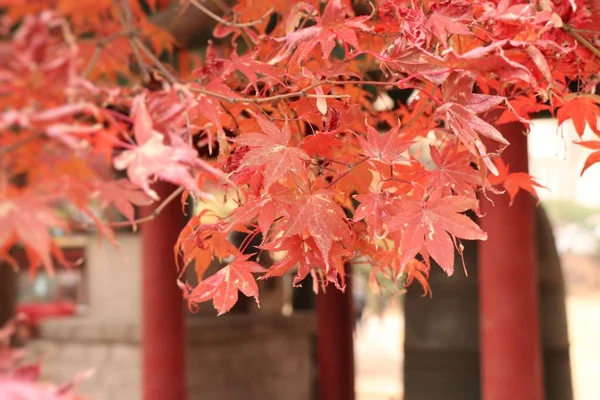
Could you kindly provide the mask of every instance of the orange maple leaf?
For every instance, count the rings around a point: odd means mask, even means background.
[[[488,179],[492,185],[502,185],[508,193],[510,198],[510,203],[511,207],[517,194],[520,189],[525,190],[533,195],[539,203],[539,198],[537,194],[536,187],[541,188],[548,189],[548,188],[539,183],[537,180],[527,173],[521,172],[510,173],[509,166],[504,163],[500,158],[495,160],[495,164],[498,170],[499,174],[498,176],[489,175]]]
[[[581,171],[581,175],[590,167],[596,163],[600,161],[600,141],[582,141],[578,142],[574,142],[577,144],[590,149],[596,150],[590,154],[587,158]]]
[[[597,125],[597,120],[600,116],[600,107],[590,98],[581,96],[579,97],[575,97],[569,101],[565,102],[563,106],[557,111],[557,117],[559,125],[560,126],[567,120],[571,119],[578,135],[582,137],[585,131],[586,123],[596,134],[600,135],[600,131]]]

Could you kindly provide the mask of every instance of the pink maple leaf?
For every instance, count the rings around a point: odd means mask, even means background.
[[[143,96],[138,96],[134,101],[132,112],[132,117],[134,121],[134,134],[138,145],[123,152],[114,158],[114,166],[119,170],[127,170],[129,180],[143,189],[145,193],[155,200],[159,200],[159,196],[150,186],[154,180],[159,179],[181,186],[203,198],[213,198],[210,194],[201,191],[191,173],[191,168],[197,168],[217,178],[223,179],[225,175],[220,171],[198,157],[197,152],[182,140],[179,136],[171,133],[168,137],[170,144],[165,143],[165,135],[154,129],[152,119],[147,109]]]

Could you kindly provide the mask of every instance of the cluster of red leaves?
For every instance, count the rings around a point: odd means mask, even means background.
[[[33,266],[41,263],[51,269],[52,257],[62,259],[48,230],[68,226],[68,217],[56,214],[57,205],[83,215],[112,240],[111,222],[101,212],[112,205],[134,225],[134,207],[172,199],[159,199],[151,184],[158,180],[174,183],[187,201],[238,205],[228,216],[219,217],[203,212],[190,218],[175,247],[185,265],[194,264],[199,283],[195,287],[178,282],[191,306],[211,299],[220,314],[230,310],[241,292],[258,300],[257,280],[295,272],[294,285],[310,274],[318,284],[343,287],[348,261],[369,263],[375,279],[383,277],[404,286],[417,279],[428,294],[430,258],[451,275],[460,240],[485,240],[486,235],[464,212],[478,210],[478,193],[501,185],[513,199],[520,188],[535,194],[536,181],[524,173],[511,173],[500,157],[508,142],[496,128],[497,124],[519,120],[527,131],[530,113],[546,109],[556,113],[560,124],[571,119],[580,136],[587,125],[597,135],[598,99],[594,93],[599,62],[594,20],[600,17],[600,10],[592,1],[448,0],[381,0],[361,10],[342,0],[308,2],[239,0],[231,9],[218,14],[197,1],[177,1],[182,12],[193,6],[216,21],[215,44],[208,44],[202,61],[195,61],[190,75],[163,60],[177,46],[166,31],[152,24],[151,17],[161,2],[147,1],[148,10],[137,0],[41,1],[0,0],[6,8],[0,67],[0,161],[0,256],[10,261],[9,248],[22,243]],[[267,271],[227,239],[234,230],[262,236],[260,251],[282,254]],[[581,144],[594,150],[584,168],[600,160],[600,141],[586,141]],[[211,260],[227,260],[227,265],[210,277],[204,275]],[[407,102],[389,98],[396,91],[413,91]],[[579,82],[580,92],[570,92],[570,82]],[[113,178],[121,170],[127,178]]]
[[[31,364],[23,364],[21,361],[25,355],[23,350],[12,348],[9,345],[11,337],[15,334],[15,329],[18,322],[18,318],[10,321],[0,328],[0,398],[8,400],[26,399],[47,400],[77,400],[82,398],[74,393],[74,389],[76,385],[80,380],[85,378],[86,373],[76,377],[73,381],[65,383],[61,385],[54,385],[40,380],[41,369],[39,363]]]

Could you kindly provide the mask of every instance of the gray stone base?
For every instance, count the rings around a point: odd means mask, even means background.
[[[187,334],[188,349],[187,353],[189,400],[265,400],[306,400],[312,397],[312,378],[314,373],[312,339],[314,332],[314,320],[312,315],[297,315],[289,316],[253,314],[240,316],[230,315],[219,317],[197,317],[188,319]],[[81,384],[81,394],[89,396],[91,400],[141,400],[141,354],[139,325],[100,321],[87,318],[71,318],[47,321],[42,325],[41,337],[29,345],[29,357],[42,359],[42,372],[45,377],[57,382],[71,379],[75,374],[94,368],[96,373]]]

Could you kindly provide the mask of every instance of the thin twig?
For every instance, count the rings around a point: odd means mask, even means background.
[[[325,189],[329,189],[330,188],[337,183],[342,179],[345,177],[356,167],[369,159],[369,157],[363,157],[361,160],[353,164],[350,164],[345,172],[341,174],[335,179],[325,187]]]
[[[150,221],[158,217],[164,209],[184,191],[184,187],[180,187],[175,190],[166,198],[162,202],[151,214],[145,217],[139,218],[132,221],[115,222],[111,222],[107,223],[108,226],[115,227],[122,227],[135,226],[142,223]]]
[[[42,132],[31,135],[30,135],[16,142],[6,146],[0,148],[0,154],[5,154],[10,152],[18,148],[19,147],[31,142],[43,136]]]
[[[582,34],[599,35],[600,35],[600,31],[596,30],[592,30],[575,28],[571,28],[570,27],[571,31],[577,32]]]
[[[323,81],[311,85],[303,89],[294,92],[260,98],[253,98],[231,97],[223,95],[219,93],[197,88],[190,88],[191,91],[217,98],[232,104],[239,103],[247,103],[258,104],[272,102],[294,97],[325,97],[326,95],[321,96],[319,95],[314,95],[307,93],[307,91],[314,88],[322,85],[327,82]]]
[[[409,127],[420,118],[429,106],[434,93],[437,89],[437,86],[434,86],[431,92],[427,93],[428,97],[423,107],[417,111],[417,112],[411,119],[401,126],[404,129]]]
[[[159,69],[166,79],[172,84],[178,84],[179,82],[175,75],[170,71],[165,66],[151,50],[138,38],[134,36],[133,40],[141,51],[152,63],[155,67]]]
[[[333,99],[350,98],[350,95],[346,94],[342,95],[328,95],[322,94],[324,95],[314,94],[305,94],[304,97],[311,98],[329,98]]]
[[[575,40],[592,52],[595,56],[600,57],[600,50],[597,48],[584,37],[576,30],[575,30],[565,23],[562,28],[565,32],[569,33]]]
[[[271,8],[262,16],[257,20],[244,23],[238,23],[226,20],[222,18],[213,12],[198,1],[196,0],[190,0],[190,3],[210,17],[216,21],[226,26],[242,28],[245,27],[250,27],[264,22],[267,16],[273,12],[273,8]]]
[[[142,81],[145,82],[150,81],[151,77],[149,69],[147,65],[144,61],[140,53],[140,51],[135,40],[130,39],[130,46],[131,48],[137,63],[141,71],[142,75]]]
[[[221,102],[221,106],[226,113],[231,117],[236,128],[236,133],[238,134],[241,132],[239,124],[237,120],[230,110]]]
[[[98,61],[103,51],[104,46],[99,44],[95,46],[95,50],[90,59],[88,63],[84,69],[82,73],[82,78],[86,78],[90,75]]]

